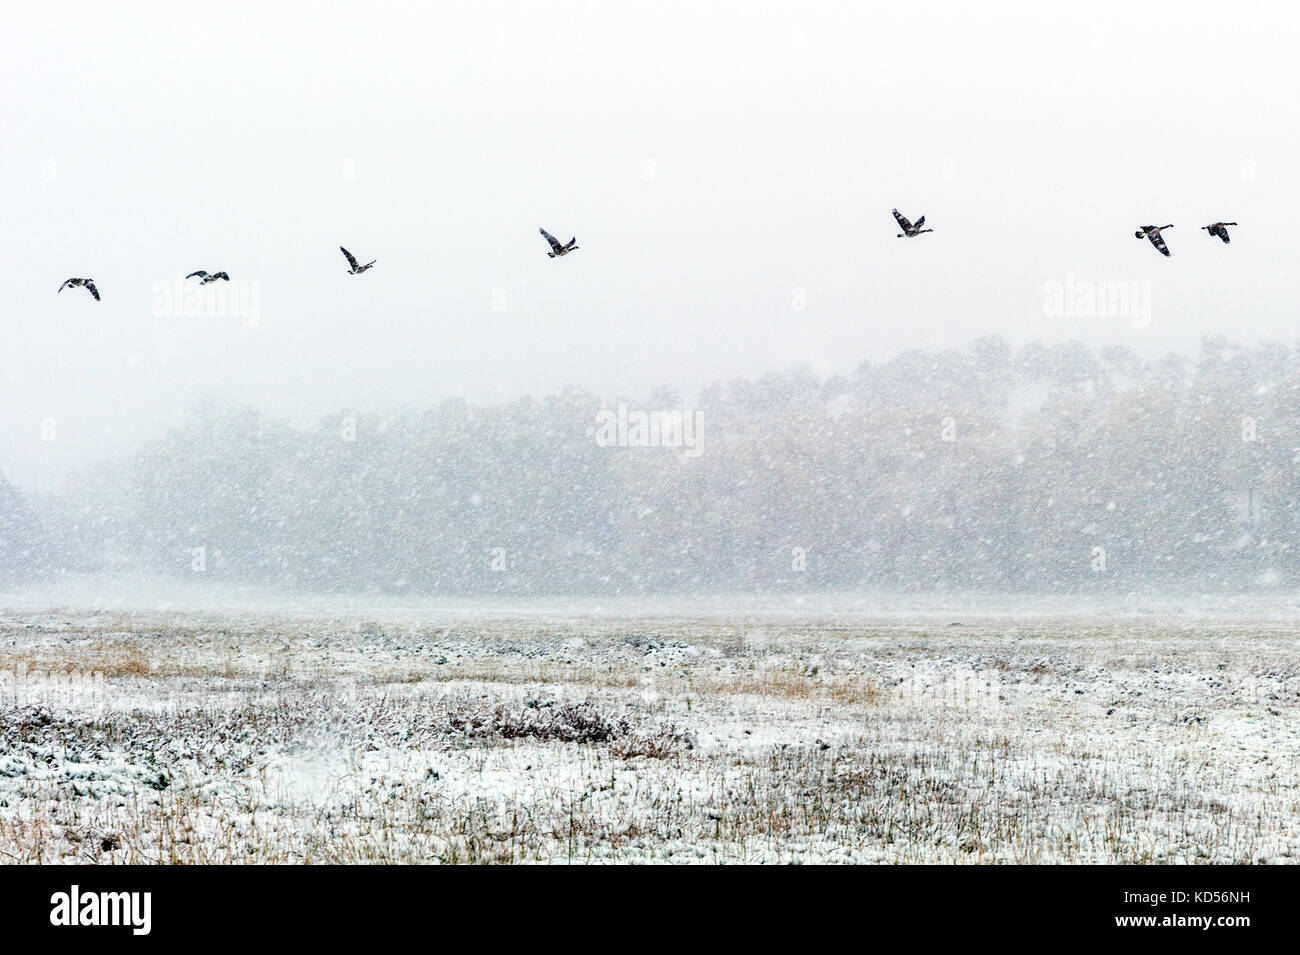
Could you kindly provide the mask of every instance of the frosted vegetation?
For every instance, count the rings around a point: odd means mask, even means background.
[[[7,861],[147,862],[618,861],[1153,862],[1288,863],[1300,852],[1300,674],[1295,630],[1257,621],[1222,623],[971,621],[962,627],[752,619],[744,623],[543,618],[490,621],[310,620],[251,616],[24,613],[0,620],[0,852]]]

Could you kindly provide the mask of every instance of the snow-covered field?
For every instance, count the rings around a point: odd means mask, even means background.
[[[1140,617],[962,618],[963,626],[922,616],[704,615],[689,619],[592,613],[419,616],[176,611],[63,611],[13,606],[0,617],[0,859],[27,862],[750,862],[1291,862],[1300,857],[1300,626],[1263,618],[1200,620]]]

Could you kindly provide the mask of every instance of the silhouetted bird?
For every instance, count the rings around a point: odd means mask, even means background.
[[[359,265],[356,258],[345,248],[340,245],[340,249],[347,259],[350,265],[350,274],[360,274],[372,267],[377,260],[373,260],[363,265]]]
[[[186,276],[187,279],[193,277],[199,277],[204,285],[220,280],[229,281],[229,275],[224,271],[210,274],[203,270],[199,270]]]
[[[935,231],[931,229],[922,229],[925,221],[925,216],[920,217],[914,225],[895,208],[892,212],[899,225],[904,231],[896,237],[914,237],[920,234]]]
[[[1238,226],[1237,222],[1216,222],[1212,224],[1201,228],[1208,231],[1211,236],[1216,236],[1222,239],[1225,244],[1230,242],[1230,238],[1226,226]]]
[[[91,294],[96,301],[100,301],[100,295],[94,283],[93,279],[85,278],[68,278],[60,287],[58,292],[61,292],[64,288],[73,287],[85,287]]]
[[[1135,232],[1135,237],[1140,239],[1144,237],[1148,238],[1158,251],[1167,257],[1171,255],[1170,251],[1167,247],[1161,235],[1162,230],[1172,228],[1172,224],[1161,226],[1145,225]]]
[[[568,243],[563,245],[555,238],[543,229],[539,228],[539,232],[549,243],[552,251],[548,253],[548,257],[554,258],[566,255],[572,251],[577,250],[576,241],[576,237],[570,239]]]

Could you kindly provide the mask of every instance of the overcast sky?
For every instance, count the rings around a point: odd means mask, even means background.
[[[319,5],[221,3],[187,12],[171,3],[10,6],[0,43],[3,351],[0,355],[0,470],[25,488],[45,488],[69,467],[138,447],[206,395],[249,404],[304,425],[341,406],[375,410],[457,396],[490,402],[574,385],[635,398],[666,382],[690,397],[704,383],[807,364],[824,374],[913,348],[961,347],[983,334],[1194,352],[1201,336],[1223,332],[1243,342],[1296,339],[1299,176],[1295,14],[1251,4],[933,4],[545,3]],[[154,287],[197,269],[224,270],[260,303],[259,321],[165,314]],[[1151,282],[1151,321],[1045,314],[1044,285],[1075,280]],[[1134,229],[1169,222],[1172,259],[1163,259]],[[936,230],[913,240],[898,240],[891,206]],[[548,260],[539,225],[582,248],[566,259]],[[1198,229],[1216,218],[1241,222],[1228,248]],[[379,264],[361,276],[348,276],[339,245]],[[94,277],[104,301],[76,288],[54,294],[66,277]],[[53,418],[58,439],[42,442],[42,420]]]

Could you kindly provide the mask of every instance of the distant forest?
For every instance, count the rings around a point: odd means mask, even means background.
[[[304,431],[248,408],[205,405],[132,456],[77,474],[55,496],[26,499],[0,478],[0,583],[53,573],[124,568],[316,590],[446,594],[563,594],[875,589],[1061,592],[1193,587],[1219,590],[1294,587],[1300,573],[1300,349],[1276,343],[1244,349],[1218,338],[1204,340],[1199,357],[1143,360],[1127,349],[1032,344],[1016,352],[1000,338],[983,338],[964,350],[906,353],[842,377],[819,378],[804,368],[709,386],[692,402],[664,390],[643,398],[603,398],[577,389],[483,408],[452,399],[430,408],[377,413],[339,411]],[[601,428],[621,400],[635,414],[682,410],[699,422],[697,457],[678,447],[633,447],[646,436]]]

